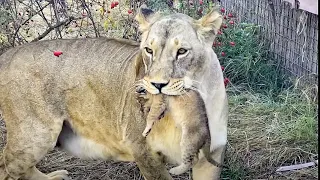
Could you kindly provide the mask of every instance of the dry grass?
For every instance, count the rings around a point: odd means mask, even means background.
[[[291,172],[279,173],[274,172],[280,166],[289,165],[312,161],[318,158],[318,133],[316,117],[317,111],[317,107],[315,102],[307,96],[307,91],[295,90],[285,91],[275,100],[260,94],[256,94],[245,91],[239,92],[234,88],[229,88],[229,101],[230,107],[229,130],[229,139],[225,162],[229,168],[223,170],[222,179],[229,179],[233,180],[240,179],[284,179],[318,179],[318,167],[313,167]],[[143,179],[135,163],[111,162],[87,160],[83,160],[67,155],[66,153],[55,150],[47,155],[38,165],[39,169],[44,172],[49,172],[60,169],[65,169],[69,171],[72,178],[76,180],[112,179],[123,180],[133,179],[134,180]],[[0,123],[1,140],[0,145],[3,146],[5,130],[3,122]],[[190,175],[186,174],[183,176],[175,177],[176,180],[188,180]]]
[[[274,173],[277,168],[281,166],[296,164],[313,161],[318,158],[318,135],[316,111],[317,106],[315,102],[311,100],[301,90],[295,89],[281,93],[277,100],[273,100],[265,96],[248,92],[242,92],[237,94],[234,90],[231,90],[229,98],[230,108],[229,127],[229,143],[227,153],[226,162],[231,170],[224,170],[224,176],[227,179],[261,179],[265,178],[284,179],[318,179],[318,172],[317,168],[309,168],[298,171],[280,174]]]

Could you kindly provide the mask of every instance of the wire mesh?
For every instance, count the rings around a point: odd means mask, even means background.
[[[221,2],[221,6],[236,15],[240,22],[254,23],[260,25],[262,30],[262,38],[268,43],[270,59],[272,59],[282,67],[282,69],[296,77],[303,77],[306,83],[317,84],[318,80],[318,19],[317,15],[301,10],[293,8],[290,3],[280,0],[273,1],[274,12],[266,0],[225,0]]]

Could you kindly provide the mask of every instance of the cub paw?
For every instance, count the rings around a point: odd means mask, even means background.
[[[143,137],[147,137],[147,136],[149,133],[151,129],[152,128],[148,129],[145,129],[143,133],[142,134]]]

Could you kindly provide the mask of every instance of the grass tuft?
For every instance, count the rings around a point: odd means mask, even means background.
[[[229,142],[225,163],[229,165],[230,170],[226,170],[222,173],[226,179],[243,179],[266,178],[281,178],[284,174],[276,174],[275,171],[279,166],[298,164],[313,161],[318,158],[318,121],[316,121],[317,115],[317,102],[311,99],[311,95],[307,95],[307,89],[300,89],[296,87],[280,92],[278,96],[272,98],[265,94],[261,94],[250,91],[242,91],[240,94],[237,89],[231,87],[228,91],[229,97],[230,112],[228,128],[229,128],[228,136]],[[317,168],[308,168],[300,171],[292,172],[290,177],[300,178],[317,179]],[[307,170],[308,174],[303,173]]]

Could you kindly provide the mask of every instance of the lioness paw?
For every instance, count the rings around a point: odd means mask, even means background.
[[[51,180],[70,180],[72,179],[68,177],[68,171],[64,170],[60,170],[52,172],[46,175],[50,177],[48,178]]]
[[[182,174],[188,171],[189,169],[189,167],[187,166],[181,165],[170,169],[169,171],[171,174],[178,175]]]

